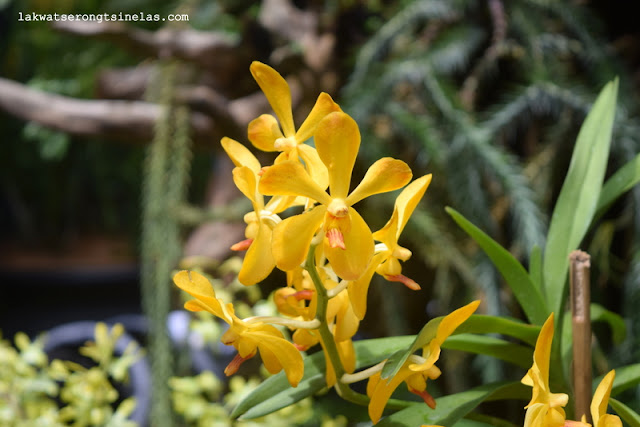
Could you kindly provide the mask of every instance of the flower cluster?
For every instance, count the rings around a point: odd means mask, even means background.
[[[412,171],[404,161],[384,157],[371,165],[359,184],[352,186],[352,174],[361,141],[357,123],[325,93],[320,94],[310,113],[298,129],[294,125],[289,87],[282,76],[265,64],[254,62],[250,69],[276,115],[263,114],[248,125],[248,138],[255,148],[268,152],[279,152],[272,165],[264,167],[246,146],[227,137],[221,140],[222,147],[234,163],[233,180],[240,191],[251,201],[253,210],[245,215],[246,239],[231,248],[247,251],[237,280],[249,287],[265,279],[276,267],[286,273],[287,284],[274,293],[274,301],[282,317],[255,317],[241,320],[234,313],[233,306],[219,300],[205,277],[195,272],[182,271],[174,277],[175,284],[195,298],[184,305],[189,310],[210,312],[230,325],[221,341],[238,349],[238,354],[226,369],[227,375],[235,372],[243,361],[259,353],[268,371],[274,373],[283,369],[291,385],[295,387],[303,377],[303,359],[300,352],[319,344],[325,352],[327,385],[342,387],[346,382],[341,379],[355,371],[356,359],[352,339],[366,313],[369,284],[376,273],[391,281],[402,283],[414,291],[421,288],[416,282],[402,274],[401,262],[411,258],[411,252],[398,244],[400,235],[431,182],[431,174],[412,181]],[[443,340],[477,308],[476,302],[447,321],[443,321],[436,337],[424,345],[422,357],[414,355],[391,381],[380,381],[379,368],[358,379],[369,379],[370,413],[374,422],[378,420],[393,390],[403,381],[433,407],[433,398],[426,393],[426,379],[439,377],[439,370],[435,366]],[[396,200],[391,218],[380,230],[373,232],[354,206],[367,197],[404,188]],[[292,343],[273,325],[287,326],[291,333]],[[313,146],[305,143],[313,137]]]
[[[526,413],[524,427],[591,427],[591,424],[587,423],[584,414],[581,421],[566,420],[564,408],[568,402],[569,396],[564,393],[551,393],[549,383],[549,374],[551,349],[554,332],[554,317],[552,313],[542,327],[537,340],[533,358],[533,365],[524,377],[522,383],[532,387],[532,399],[526,407]],[[606,412],[615,374],[613,369],[601,381],[594,394],[590,408],[591,415],[594,427],[623,427],[619,417]]]

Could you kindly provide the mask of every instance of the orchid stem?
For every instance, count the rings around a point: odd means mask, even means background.
[[[315,263],[315,252],[316,246],[312,245],[309,250],[304,266],[305,270],[309,273],[316,289],[317,299],[316,318],[321,323],[318,329],[322,339],[325,356],[329,358],[336,377],[336,391],[345,400],[361,405],[368,405],[370,400],[367,396],[352,390],[349,385],[339,381],[346,372],[341,361],[333,335],[329,329],[326,320],[326,316],[329,297],[316,268]]]

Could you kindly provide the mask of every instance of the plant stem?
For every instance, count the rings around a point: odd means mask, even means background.
[[[312,245],[309,250],[304,266],[305,270],[309,273],[316,289],[317,299],[316,317],[320,322],[319,331],[325,353],[325,357],[328,357],[334,370],[336,378],[336,391],[345,400],[361,405],[368,405],[370,399],[365,395],[355,392],[346,384],[340,381],[342,377],[346,372],[341,361],[334,337],[327,324],[326,316],[329,299],[327,292],[316,268],[315,261],[315,253],[316,245]]]

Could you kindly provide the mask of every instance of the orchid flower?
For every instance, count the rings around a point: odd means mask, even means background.
[[[409,391],[421,397],[429,407],[435,408],[435,399],[426,391],[427,379],[437,379],[441,374],[440,369],[434,365],[439,358],[442,344],[456,329],[470,317],[481,302],[475,301],[456,310],[443,318],[438,325],[435,337],[422,347],[422,356],[413,355],[408,358],[398,372],[389,380],[382,380],[379,372],[371,376],[367,385],[367,395],[371,398],[368,409],[370,418],[374,424],[378,422],[382,415],[385,406],[394,391],[402,382],[406,382]]]
[[[285,339],[280,331],[273,326],[259,321],[251,322],[242,320],[236,316],[231,303],[225,304],[217,298],[210,282],[203,276],[196,272],[182,271],[173,276],[174,283],[180,288],[195,298],[185,303],[185,309],[196,312],[206,311],[222,319],[229,325],[229,329],[223,334],[221,341],[226,345],[232,345],[237,349],[238,354],[224,371],[228,375],[235,373],[243,362],[256,355],[258,351],[266,368],[270,373],[275,374],[283,369],[291,386],[296,387],[303,375],[304,366],[301,354],[290,342]]]
[[[278,151],[283,153],[275,160],[275,164],[288,159],[298,162],[301,158],[307,171],[319,185],[325,188],[328,184],[328,180],[326,168],[321,162],[315,149],[303,143],[312,136],[319,121],[328,114],[335,111],[341,111],[339,107],[326,92],[321,93],[308,116],[296,132],[293,119],[291,94],[288,84],[282,76],[272,68],[262,63],[255,61],[250,66],[251,73],[265,95],[277,118],[269,114],[264,114],[250,122],[248,129],[248,139],[260,150],[269,152]]]
[[[278,268],[286,271],[294,269],[303,262],[316,232],[322,228],[325,255],[336,274],[345,280],[356,280],[366,271],[374,252],[374,244],[371,231],[366,223],[352,206],[359,201],[372,195],[395,190],[407,184],[412,175],[410,168],[402,161],[389,158],[380,159],[369,168],[362,181],[353,191],[349,193],[352,172],[360,143],[360,133],[357,125],[351,117],[341,112],[332,112],[319,122],[316,129],[315,140],[318,153],[329,172],[329,194],[310,176],[298,162],[284,161],[266,169],[258,185],[261,194],[299,196],[306,197],[321,204],[301,214],[288,218],[276,226],[273,237],[273,252]]]

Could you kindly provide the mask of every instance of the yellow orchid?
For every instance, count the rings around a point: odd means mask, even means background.
[[[273,326],[259,321],[254,322],[244,321],[236,316],[231,303],[225,304],[216,297],[214,290],[208,279],[196,272],[182,271],[173,276],[174,283],[180,288],[195,298],[185,303],[185,309],[192,311],[206,311],[222,319],[229,325],[229,329],[222,335],[221,341],[226,345],[232,345],[237,349],[238,354],[225,370],[226,375],[230,375],[236,372],[242,362],[254,356],[258,351],[267,370],[271,373],[277,373],[283,369],[291,386],[296,387],[303,375],[303,362],[301,354],[290,342],[285,339],[280,331]]]
[[[524,427],[591,427],[583,415],[582,421],[567,420],[563,407],[568,403],[568,395],[563,393],[551,393],[549,386],[549,361],[554,331],[554,316],[552,312],[542,327],[537,340],[533,358],[535,363],[522,380],[522,384],[533,386],[531,402],[527,405]],[[614,415],[606,414],[608,403],[615,374],[613,369],[603,379],[598,386],[592,399],[590,410],[594,427],[623,427],[620,418]]]
[[[377,268],[376,272],[390,281],[396,281],[404,284],[411,289],[415,290],[419,290],[420,286],[413,280],[401,274],[402,270],[400,262],[408,260],[412,254],[409,250],[399,245],[398,240],[411,215],[424,195],[432,179],[432,175],[430,174],[415,180],[404,189],[397,198],[394,206],[394,210],[390,219],[382,229],[373,234],[374,240],[381,242],[384,246],[385,257]]]
[[[278,267],[286,271],[294,269],[302,263],[305,258],[314,235],[321,227],[324,237],[324,253],[335,273],[342,279],[356,280],[365,272],[373,255],[374,249],[372,234],[367,224],[352,206],[359,201],[372,195],[395,190],[407,184],[412,175],[410,168],[402,161],[389,158],[380,159],[371,166],[358,186],[349,194],[351,175],[360,144],[360,134],[356,122],[344,112],[332,112],[319,122],[316,129],[315,142],[318,153],[329,173],[329,194],[310,176],[298,162],[284,161],[266,169],[258,185],[261,194],[306,197],[321,204],[302,214],[288,218],[275,227],[273,237],[273,253]]]
[[[554,315],[552,313],[541,328],[536,344],[533,357],[533,365],[521,381],[524,384],[532,387],[532,399],[526,407],[525,427],[563,427],[565,420],[565,412],[563,408],[568,403],[568,395],[563,393],[551,393],[549,385],[549,367],[551,347],[554,333]]]
[[[302,159],[306,169],[316,182],[325,189],[328,184],[326,167],[321,163],[315,148],[302,144],[312,136],[319,121],[328,114],[335,111],[341,111],[339,107],[326,92],[321,93],[308,116],[297,131],[293,122],[291,95],[289,87],[285,79],[275,69],[255,60],[250,67],[250,71],[266,97],[278,119],[269,114],[264,114],[252,121],[248,128],[248,139],[260,150],[269,152],[276,151],[283,153],[275,160],[275,164],[285,160],[298,161]]]
[[[614,415],[608,414],[606,412],[612,388],[613,382],[615,378],[615,370],[611,370],[602,380],[598,386],[595,392],[590,406],[590,410],[594,427],[622,427],[622,423],[619,417]]]
[[[435,408],[435,399],[426,391],[427,379],[437,379],[441,374],[441,370],[434,365],[439,358],[442,344],[456,329],[470,317],[479,305],[481,301],[475,301],[456,310],[443,318],[438,325],[435,337],[422,347],[422,357],[415,355],[410,356],[397,373],[389,381],[382,380],[379,372],[371,376],[367,385],[367,395],[371,398],[368,408],[369,416],[374,424],[378,422],[382,415],[385,406],[394,391],[402,382],[406,382],[409,391],[420,396],[430,408]]]
[[[358,319],[362,320],[366,313],[366,304],[369,286],[374,272],[380,274],[388,280],[401,282],[411,289],[419,290],[420,286],[413,280],[401,274],[402,270],[399,260],[406,261],[412,256],[411,252],[398,244],[398,240],[409,218],[426,191],[431,181],[432,175],[430,174],[417,179],[408,185],[396,199],[392,216],[385,226],[373,234],[373,239],[382,243],[376,246],[376,253],[364,274],[356,280],[349,283],[348,287],[349,297],[354,311]]]
[[[246,240],[232,246],[231,250],[247,250],[238,278],[241,283],[248,286],[260,282],[268,276],[276,265],[271,248],[272,230],[280,219],[277,215],[292,204],[295,198],[272,197],[265,206],[263,197],[258,191],[258,183],[261,166],[258,160],[245,146],[230,138],[224,137],[221,141],[222,146],[236,167],[233,171],[233,178],[237,188],[251,201],[254,211],[245,215],[244,220],[247,225],[245,232]]]

